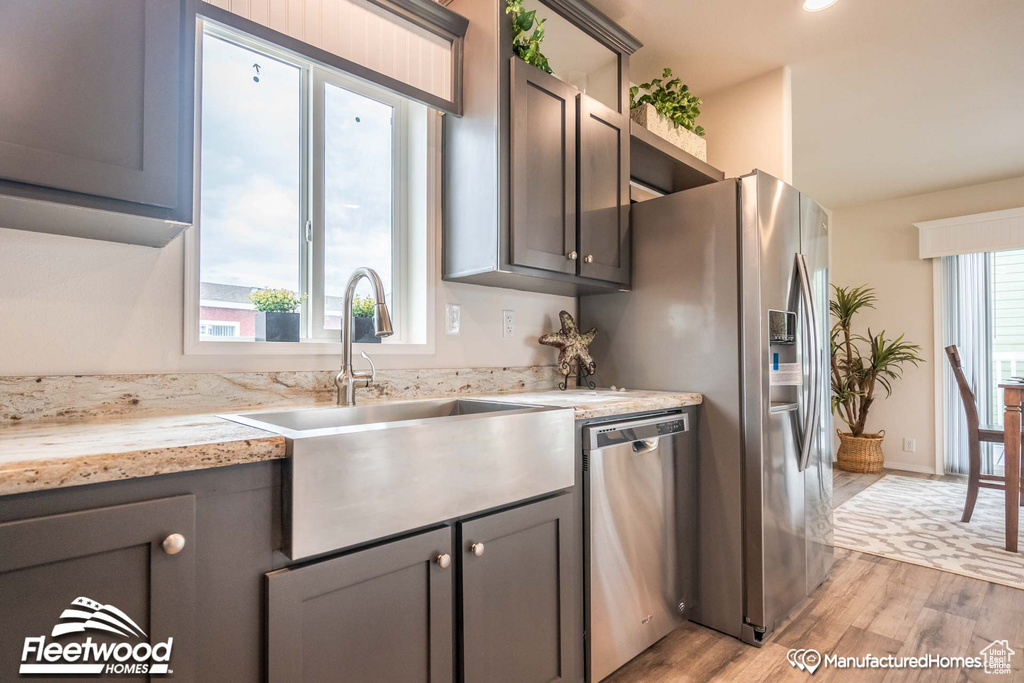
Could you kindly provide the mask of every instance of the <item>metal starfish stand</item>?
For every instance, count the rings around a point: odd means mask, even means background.
[[[574,374],[574,366],[577,366],[575,370],[577,377],[577,381],[578,385],[583,384],[592,390],[596,389],[596,385],[593,381],[589,379],[590,375],[582,365],[577,363],[562,363],[558,366],[563,377],[563,381],[558,385],[560,390],[567,391],[569,378]]]

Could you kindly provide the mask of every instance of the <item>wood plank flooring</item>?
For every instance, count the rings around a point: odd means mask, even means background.
[[[752,682],[771,681],[879,681],[887,683],[907,681],[1024,681],[1024,591],[915,565],[838,548],[831,577],[800,605],[763,648],[755,648],[718,632],[690,623],[680,627],[607,679],[611,683],[649,683],[723,681]],[[1011,675],[986,675],[980,670],[857,670],[819,669],[813,678],[791,667],[785,657],[790,648],[812,648],[822,652],[854,657],[866,654],[908,656],[927,654],[977,656],[981,649],[996,640],[1006,639],[1014,652]],[[836,507],[886,474],[949,480],[953,477],[887,471],[878,475],[860,475],[837,471],[834,480],[834,503]]]

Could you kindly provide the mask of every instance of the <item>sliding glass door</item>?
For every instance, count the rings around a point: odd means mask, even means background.
[[[965,374],[976,396],[980,419],[983,424],[1002,424],[1001,393],[997,386],[1009,378],[1024,375],[1024,249],[942,257],[943,346],[957,344]],[[956,384],[947,362],[943,357],[946,443],[945,468],[947,473],[969,473],[966,418]],[[1003,456],[1001,444],[982,444],[982,473],[1001,475],[1003,471]]]

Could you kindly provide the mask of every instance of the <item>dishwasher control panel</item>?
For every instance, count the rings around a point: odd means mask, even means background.
[[[584,450],[588,451],[615,445],[676,434],[689,431],[690,413],[677,413],[675,414],[664,414],[651,417],[593,426],[584,429]]]

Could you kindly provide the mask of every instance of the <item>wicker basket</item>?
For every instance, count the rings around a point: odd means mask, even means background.
[[[884,463],[884,456],[882,445],[885,434],[885,429],[876,434],[865,434],[859,437],[836,430],[841,442],[837,455],[837,465],[840,470],[856,473],[878,473],[882,471]]]

